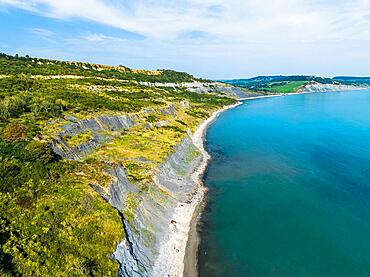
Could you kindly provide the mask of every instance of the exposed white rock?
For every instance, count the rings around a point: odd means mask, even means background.
[[[86,156],[91,151],[110,140],[109,136],[99,134],[100,131],[118,131],[130,128],[137,124],[138,117],[133,115],[119,115],[115,116],[111,115],[102,115],[95,118],[91,118],[83,120],[80,120],[74,117],[69,118],[70,122],[62,127],[63,131],[59,133],[52,144],[53,151],[64,158],[71,159],[80,159]],[[75,147],[70,147],[64,142],[63,137],[68,136],[74,136],[87,131],[91,131],[93,135],[92,139]]]
[[[305,87],[298,92],[302,92],[300,93],[309,92],[326,92],[343,91],[360,90],[369,89],[370,87],[368,86],[357,86],[353,85],[335,84],[324,84],[316,82],[310,82],[310,83],[304,86]]]

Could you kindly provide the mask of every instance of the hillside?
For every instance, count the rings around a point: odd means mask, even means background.
[[[148,82],[190,82],[200,80],[191,75],[183,72],[178,72],[171,70],[157,70],[153,71],[145,70],[136,70],[123,66],[111,66],[95,64],[91,64],[82,62],[71,62],[33,58],[28,56],[22,57],[15,56],[15,57],[4,54],[0,54],[0,74],[17,74],[21,73],[34,75],[49,76],[64,76],[64,75],[100,78],[112,78],[120,80],[124,80]]]
[[[222,82],[229,84],[240,87],[245,88],[252,91],[264,93],[293,93],[298,92],[305,89],[305,86],[312,84],[333,85],[346,85],[357,86],[370,85],[370,78],[348,77],[343,77],[325,78],[314,76],[302,76],[298,75],[296,76],[262,76],[246,79],[225,80]]]
[[[2,54],[0,61],[0,276],[117,276],[119,270],[122,276],[133,276],[133,272],[140,271],[144,277],[150,271],[171,218],[171,212],[179,201],[186,202],[192,190],[192,185],[186,186],[191,171],[199,159],[199,152],[192,144],[190,136],[197,126],[215,111],[234,102],[220,86],[208,91],[190,90],[183,86],[157,86],[152,83],[206,83],[188,74],[168,70],[150,71],[137,71],[122,66],[114,67],[82,63],[56,61],[26,57],[14,57]]]

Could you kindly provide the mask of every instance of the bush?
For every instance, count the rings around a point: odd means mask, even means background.
[[[14,179],[19,173],[21,169],[20,167],[15,160],[11,159],[5,158],[0,157],[0,181],[1,179],[0,186],[0,194],[4,192],[8,192],[13,190]]]
[[[2,139],[7,142],[18,142],[27,140],[27,126],[23,124],[17,123],[11,123],[4,127],[4,128],[2,132]]]
[[[32,104],[31,106],[31,110],[34,115],[39,118],[48,118],[60,116],[64,109],[65,111],[64,103],[60,101],[60,99],[54,103],[50,101],[40,99],[39,101]]]
[[[18,116],[22,114],[25,110],[26,106],[26,102],[21,97],[17,96],[8,96],[1,100],[0,105],[0,118],[1,118],[5,120],[13,116]]]
[[[44,164],[50,163],[51,162],[59,160],[59,156],[54,153],[51,148],[49,144],[45,142],[35,141],[31,141],[26,147],[27,152],[28,150],[28,156],[27,158],[31,161],[38,161]]]

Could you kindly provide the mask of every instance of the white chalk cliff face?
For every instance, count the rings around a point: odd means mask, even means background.
[[[369,89],[369,87],[367,86],[343,85],[345,84],[324,84],[316,82],[310,82],[310,83],[304,86],[299,92],[327,92],[342,91],[361,90],[365,89]]]

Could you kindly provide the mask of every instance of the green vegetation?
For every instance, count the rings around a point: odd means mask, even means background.
[[[27,140],[27,126],[23,125],[25,124],[17,123],[10,123],[3,128],[2,133],[2,140],[6,142],[18,142]]]
[[[79,179],[75,172],[84,171],[78,162],[62,161],[53,153],[46,143],[33,141],[29,142],[0,142],[0,185],[0,235],[1,249],[0,256],[1,268],[0,272],[5,275],[46,276],[80,276],[84,275],[103,276],[114,275],[117,270],[115,262],[107,258],[112,253],[117,241],[123,237],[119,216],[99,197],[90,189],[86,181]]]
[[[287,81],[283,82],[274,82],[266,84],[266,86],[259,89],[262,91],[276,93],[292,93],[296,92],[301,88],[309,82],[306,81]]]
[[[92,131],[85,131],[73,136],[65,136],[65,141],[70,147],[74,147],[86,142],[90,141],[93,137]]]
[[[138,188],[138,192],[129,195],[122,213],[129,221],[135,217],[134,211],[140,200],[140,194],[146,192],[152,184],[153,173],[163,160],[186,135],[188,130],[194,131],[197,125],[214,111],[225,105],[232,104],[234,100],[211,94],[197,94],[181,89],[148,87],[137,83],[150,81],[167,82],[191,81],[193,77],[187,74],[170,71],[137,71],[121,67],[111,67],[77,63],[59,62],[25,57],[0,56],[0,276],[117,276],[118,264],[110,256],[124,236],[121,220],[116,210],[103,200],[101,196],[92,189],[91,184],[107,189],[113,177],[105,173],[120,165],[125,166],[129,178]],[[121,115],[125,114],[136,115],[139,123],[130,129],[119,131],[107,130],[105,135],[111,139],[100,146],[82,160],[66,160],[56,155],[50,146],[65,124],[75,120],[92,118],[102,115]],[[94,134],[92,130],[84,130],[76,135],[64,135],[63,140],[71,147],[90,141]],[[180,103],[185,100],[190,103],[187,109]],[[191,152],[188,159],[195,157],[196,153]],[[64,77],[64,75],[73,75],[79,78]],[[167,111],[171,106],[175,114]],[[62,78],[52,78],[57,75]]]

